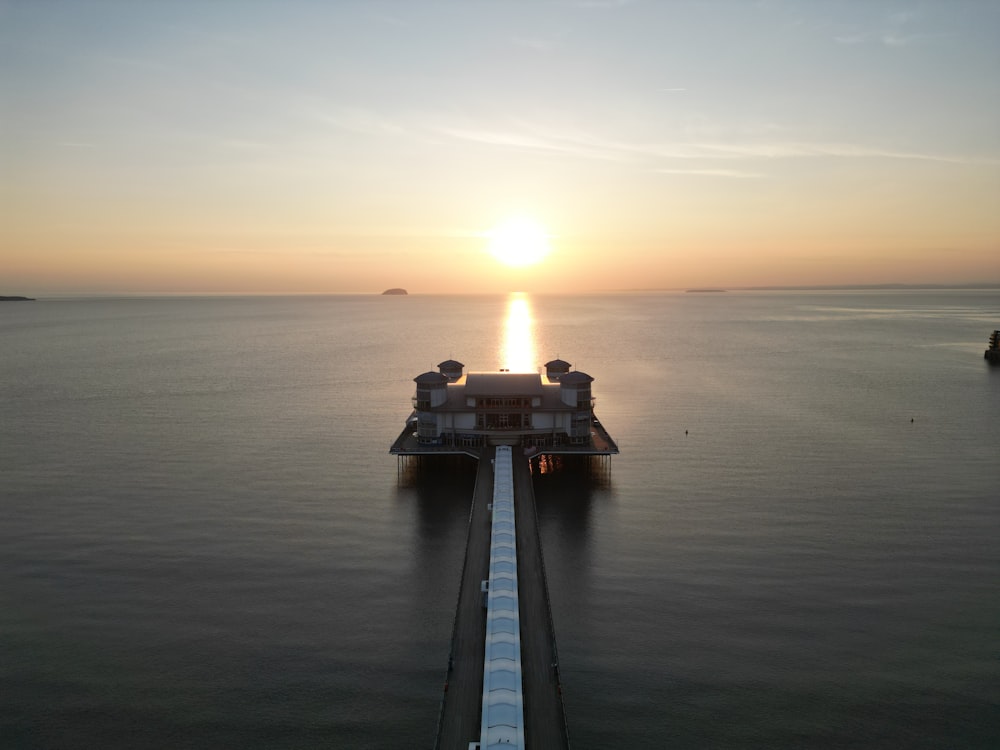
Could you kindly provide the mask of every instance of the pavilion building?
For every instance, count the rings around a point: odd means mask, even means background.
[[[531,452],[601,455],[618,454],[618,448],[595,415],[591,375],[573,369],[569,362],[557,358],[545,364],[544,373],[478,372],[465,373],[463,363],[450,359],[438,364],[438,371],[428,371],[414,378],[416,385],[412,411],[401,434],[389,451],[397,455],[417,455],[433,453],[469,453],[485,446],[520,446]]]

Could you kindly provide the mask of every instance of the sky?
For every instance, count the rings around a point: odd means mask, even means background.
[[[402,286],[412,293],[551,292],[660,288],[1000,282],[1000,3],[984,0],[900,2],[592,0],[421,2],[204,2],[0,0],[0,294],[203,293],[364,293]],[[489,246],[497,228],[514,220],[540,227],[549,253],[534,266],[508,267]]]

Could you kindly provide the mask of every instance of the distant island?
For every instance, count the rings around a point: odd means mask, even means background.
[[[37,301],[33,298],[21,296],[0,296],[0,301]]]
[[[689,293],[723,293],[727,290],[724,289],[708,288],[696,288],[692,289],[687,289],[686,292]]]
[[[600,290],[595,291],[607,291],[637,293],[676,292],[690,293],[707,292],[803,291],[807,292],[818,291],[912,291],[941,290],[991,290],[1000,289],[1000,280],[980,282],[958,282],[942,284],[926,283],[905,284],[901,283],[814,285],[733,286],[727,289],[703,288],[685,289],[681,287],[637,287]]]
[[[407,295],[408,293],[406,289],[400,288],[390,288],[381,293],[384,295]]]

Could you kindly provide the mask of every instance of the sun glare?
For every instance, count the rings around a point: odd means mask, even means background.
[[[531,219],[518,217],[510,219],[495,227],[485,234],[489,240],[487,251],[500,262],[511,267],[522,267],[537,264],[550,253],[549,236],[539,224]]]
[[[503,368],[513,372],[528,373],[537,371],[533,332],[534,322],[528,296],[520,291],[509,294],[500,353],[500,359]]]

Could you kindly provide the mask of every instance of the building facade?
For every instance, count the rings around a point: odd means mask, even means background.
[[[618,453],[617,447],[594,416],[593,378],[585,373],[573,370],[568,362],[557,359],[545,364],[545,373],[476,372],[464,373],[464,365],[454,360],[439,363],[437,371],[426,372],[414,378],[416,385],[412,412],[402,435],[393,448],[394,453],[416,453],[428,448],[446,448],[466,449],[490,445],[518,445],[543,451],[554,449],[603,454]]]

